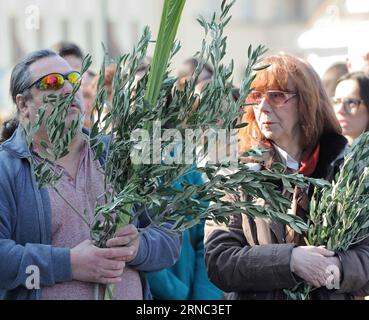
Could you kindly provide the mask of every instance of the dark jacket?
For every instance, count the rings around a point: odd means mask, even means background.
[[[297,285],[297,279],[290,269],[291,253],[296,244],[286,242],[285,236],[286,232],[285,226],[276,222],[261,218],[251,219],[245,214],[232,216],[229,225],[212,228],[207,237],[205,247],[205,256],[209,278],[220,288],[228,293],[228,299],[286,299],[282,289],[289,289]],[[343,276],[339,290],[330,290],[323,288],[314,291],[313,299],[348,299],[355,295],[360,296],[369,294],[369,241],[352,248],[345,252],[338,253],[343,269]],[[347,142],[343,136],[335,134],[326,134],[321,137],[319,159],[315,170],[311,176],[332,180],[340,165]],[[272,151],[272,161],[278,161],[277,153]],[[297,207],[303,206],[302,199],[297,198]],[[246,195],[241,195],[241,200]]]
[[[32,300],[41,298],[41,291],[43,286],[52,286],[57,283],[64,282],[72,280],[70,257],[70,248],[60,248],[51,246],[51,208],[47,188],[38,189],[29,158],[32,156],[26,144],[23,130],[20,125],[11,138],[0,145],[0,299],[28,299]],[[178,258],[180,253],[180,235],[173,235],[156,228],[149,228],[141,234],[139,251],[135,259],[128,264],[133,268],[139,271],[143,283],[144,299],[150,299],[151,295],[144,272],[155,271],[172,266]],[[25,285],[28,275],[26,267],[36,265],[40,271],[41,290],[28,290]],[[147,214],[141,214],[135,224],[142,229],[149,224],[150,220]]]

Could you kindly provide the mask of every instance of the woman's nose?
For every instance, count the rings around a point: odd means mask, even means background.
[[[260,102],[258,106],[259,110],[263,112],[270,112],[271,110],[271,106],[269,102],[266,98],[265,95]]]
[[[338,114],[346,115],[347,114],[345,109],[344,104],[345,103],[341,102],[337,104],[336,104],[335,108],[335,112]]]

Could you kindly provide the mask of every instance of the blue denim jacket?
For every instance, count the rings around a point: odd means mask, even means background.
[[[35,300],[41,298],[41,291],[43,286],[52,286],[58,283],[72,280],[70,256],[70,248],[60,248],[51,246],[51,208],[47,188],[38,189],[31,165],[30,157],[32,156],[26,144],[23,127],[19,126],[11,138],[0,145],[0,298],[5,299]],[[180,253],[180,235],[172,235],[156,228],[149,228],[141,234],[139,251],[135,259],[127,264],[139,271],[143,283],[144,299],[151,299],[148,283],[145,276],[145,272],[158,270],[172,266],[178,258]],[[26,288],[26,282],[28,275],[27,266],[36,265],[40,271],[40,280],[41,290],[30,290]],[[150,220],[147,213],[140,215],[135,224],[141,228],[146,226]]]

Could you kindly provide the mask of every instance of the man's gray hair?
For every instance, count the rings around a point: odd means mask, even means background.
[[[46,57],[57,56],[57,53],[53,51],[48,49],[43,49],[45,50],[40,50],[32,52],[23,58],[20,62],[16,64],[12,71],[10,82],[10,93],[15,104],[16,100],[16,96],[25,92],[29,87],[32,83],[32,79],[31,75],[29,71],[29,66],[35,62],[41,59]]]

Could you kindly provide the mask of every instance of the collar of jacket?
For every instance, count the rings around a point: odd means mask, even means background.
[[[315,170],[310,177],[317,178],[334,178],[332,177],[328,177],[329,175],[330,166],[334,165],[338,160],[339,164],[342,159],[343,161],[344,154],[348,149],[347,141],[345,137],[339,134],[335,133],[327,133],[322,135],[319,142],[320,144],[320,151],[318,163]]]
[[[345,149],[347,145],[347,141],[345,137],[339,134],[335,133],[323,133],[319,141],[320,146],[318,162],[314,171],[311,175],[311,177],[316,178],[325,178],[329,171],[329,166],[339,158],[343,158]],[[261,157],[247,157],[243,158],[243,162],[249,163],[250,162],[255,163],[259,163],[263,168],[270,169],[275,162],[283,162],[279,155],[273,147],[271,143],[262,141],[253,149],[262,149],[266,150]]]
[[[20,125],[19,124],[17,128],[15,131],[12,136],[1,145],[2,149],[3,149],[14,156],[18,158],[27,158],[31,156],[31,154],[26,141],[25,132],[24,128]]]

